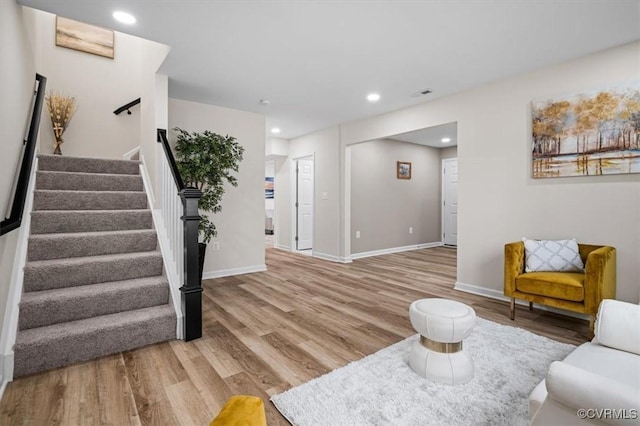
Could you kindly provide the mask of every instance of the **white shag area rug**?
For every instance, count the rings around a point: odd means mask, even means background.
[[[463,350],[467,351],[473,360],[475,371],[473,380],[465,385],[451,386],[432,383],[414,373],[408,365],[408,354],[411,346],[418,338],[417,334],[382,350],[280,394],[274,395],[271,400],[281,413],[295,426],[382,425],[529,425],[528,397],[532,390],[545,376],[550,362],[562,359],[576,347],[557,342],[521,329],[478,318],[470,337],[464,341]]]

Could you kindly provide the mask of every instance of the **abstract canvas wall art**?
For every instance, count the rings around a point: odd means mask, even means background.
[[[65,18],[57,15],[56,22],[56,45],[105,57],[114,59],[114,31]]]
[[[535,101],[532,102],[532,168],[533,178],[606,175],[615,174],[640,173],[640,80],[629,84],[584,93],[573,96]]]

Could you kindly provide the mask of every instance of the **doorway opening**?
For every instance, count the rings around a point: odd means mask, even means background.
[[[292,246],[294,250],[311,255],[313,247],[314,225],[314,159],[313,155],[294,159],[295,183],[294,218],[295,229],[294,229]]]
[[[458,123],[454,121],[377,139],[350,144],[344,154],[349,160],[349,181],[344,188],[349,198],[345,212],[345,221],[349,221],[345,234],[345,246],[351,259],[445,245],[457,248],[457,165],[457,127]],[[401,175],[400,165],[405,165],[409,171],[406,176]],[[447,183],[445,179],[452,176],[453,180]],[[446,163],[447,171],[442,168]]]
[[[457,247],[458,191],[458,162],[457,158],[442,159],[442,237],[444,246],[450,246]]]

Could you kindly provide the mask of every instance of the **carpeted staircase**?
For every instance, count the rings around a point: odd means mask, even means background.
[[[176,337],[176,316],[170,300],[168,283],[163,276],[163,262],[160,252],[137,161],[110,160],[41,155],[37,172],[27,258],[24,274],[24,291],[20,305],[19,326],[15,347],[14,373],[16,377],[172,339]]]

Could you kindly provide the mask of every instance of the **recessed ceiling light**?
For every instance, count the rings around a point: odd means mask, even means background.
[[[136,18],[132,15],[128,13],[121,11],[117,11],[113,13],[114,20],[115,19],[120,22],[126,24],[133,24],[136,22]]]
[[[370,102],[376,102],[380,99],[380,95],[376,93],[372,93],[367,95],[367,100]]]
[[[280,133],[280,129],[276,127],[275,127],[271,129],[271,132],[275,134],[279,134]]]
[[[451,139],[447,137],[443,138],[440,140],[444,143],[447,143],[451,141]]]
[[[265,99],[262,99],[259,101],[261,105],[269,105],[271,102],[269,100]]]

